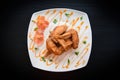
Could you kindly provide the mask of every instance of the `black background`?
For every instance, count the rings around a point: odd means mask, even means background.
[[[119,68],[120,46],[120,35],[120,25],[119,6],[118,2],[114,0],[115,1],[96,0],[98,1],[92,0],[88,1],[82,0],[84,1],[72,0],[74,1],[66,0],[59,0],[61,1],[55,0],[42,1],[38,0],[29,0],[27,1],[18,0],[14,1],[9,1],[0,2],[1,21],[0,21],[2,25],[0,27],[1,38],[0,39],[1,44],[0,48],[1,52],[0,53],[1,58],[0,62],[1,69],[0,73],[2,73],[1,77],[5,79],[9,78],[10,79],[14,79],[16,80],[21,79],[38,80],[43,79],[56,80],[60,79],[61,80],[70,80],[77,79],[82,80],[89,79],[96,80],[113,79],[111,78],[116,79],[119,77],[117,72],[119,72]],[[37,11],[43,10],[49,8],[70,8],[79,10],[87,13],[89,17],[91,25],[93,39],[92,50],[88,65],[84,68],[69,72],[59,73],[49,72],[37,69],[32,67],[28,54],[27,47],[27,31],[30,19],[33,13]]]

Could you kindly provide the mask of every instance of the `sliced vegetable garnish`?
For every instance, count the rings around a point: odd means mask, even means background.
[[[70,14],[66,13],[65,12],[66,17],[70,17]]]
[[[50,59],[48,60],[51,62],[54,60]]]
[[[37,50],[39,49],[35,47],[35,50]]]
[[[45,58],[43,57],[41,57],[44,62],[46,62]]]
[[[70,64],[70,60],[68,58],[68,66]]]
[[[81,21],[83,18],[83,16],[81,16],[80,19]]]
[[[54,19],[53,23],[56,24],[57,23],[57,19]]]
[[[33,31],[35,31],[39,28],[37,27],[33,29],[35,30]]]
[[[80,52],[75,52],[76,55],[80,54],[78,53]]]
[[[84,41],[83,40],[83,44],[86,44],[88,42]]]
[[[33,19],[32,22],[36,23],[35,19],[34,21]]]

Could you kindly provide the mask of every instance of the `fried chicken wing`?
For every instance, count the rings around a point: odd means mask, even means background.
[[[60,25],[62,26],[57,26],[51,33],[49,37],[62,34],[67,30],[67,26],[65,25]]]
[[[71,37],[72,35],[70,31],[65,32],[64,34],[60,35],[57,35],[54,37],[62,39],[67,39]]]
[[[51,37],[52,40],[56,43],[57,43],[57,41],[55,37],[57,35],[63,34],[67,29],[67,26],[65,25],[60,25],[62,26],[58,26],[51,32],[52,33],[48,36]]]
[[[73,44],[72,44],[74,49],[76,49],[78,46],[79,40],[78,35],[76,30],[72,29],[69,30],[63,34],[61,35],[56,35],[55,37],[57,41],[57,38],[61,39],[70,39],[68,38],[72,37],[72,40]],[[62,42],[64,44],[66,43],[62,40],[62,41],[59,41],[59,43]],[[65,46],[63,45],[62,45],[63,47]]]
[[[56,45],[49,37],[46,41],[46,44],[48,51],[57,55],[61,54],[64,50],[62,46],[58,47]]]
[[[72,40],[73,44],[72,43],[73,49],[74,49],[78,48],[79,38],[76,30],[72,29],[70,29],[69,32],[71,32],[72,36]]]
[[[67,26],[65,25],[60,25],[62,26],[57,26],[50,34],[47,40],[46,41],[46,47],[49,53],[53,53],[54,54],[59,55],[68,50],[71,48],[75,49],[78,48],[79,39],[77,31],[73,29],[68,29],[70,30],[66,31],[67,30]]]
[[[65,41],[64,39],[57,39],[57,40],[61,45],[64,49],[66,52],[68,49],[68,48],[72,43],[73,42],[69,40]]]

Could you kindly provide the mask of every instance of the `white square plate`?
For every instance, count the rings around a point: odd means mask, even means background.
[[[33,13],[32,18],[31,18],[28,30],[27,42],[28,46],[28,50],[31,62],[33,67],[44,70],[48,71],[57,72],[64,72],[78,69],[86,66],[88,62],[90,56],[92,43],[92,35],[90,23],[88,18],[87,14],[81,11],[76,10],[72,9],[62,8],[54,8],[52,9],[48,9],[40,11]],[[43,60],[41,56],[46,48],[46,40],[48,37],[51,31],[58,25],[63,25],[61,24],[66,24],[69,28],[73,28],[78,32],[79,38],[79,45],[77,49],[71,49],[66,52],[62,53],[61,55],[57,55],[51,54],[45,58],[44,59],[46,60]],[[38,16],[45,16],[45,19],[49,21],[49,24],[47,28],[45,29],[44,34],[44,41],[42,45],[38,46],[35,44],[33,39],[35,34],[34,28],[35,29],[37,25],[36,24],[34,21],[36,20]],[[57,21],[56,25],[53,21],[54,21],[55,18]],[[75,52],[79,52],[78,56],[77,54],[76,56]],[[70,16],[68,15],[66,17],[66,14],[71,14]],[[34,49],[37,47],[37,50]],[[62,12],[62,16],[60,16],[61,14]],[[52,61],[49,60],[52,59]],[[72,23],[74,22],[75,24]]]

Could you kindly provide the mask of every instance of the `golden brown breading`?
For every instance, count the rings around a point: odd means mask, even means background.
[[[73,43],[72,45],[74,46],[71,46],[75,49],[78,48],[79,39],[77,31],[73,29],[69,29],[68,31],[61,35],[56,35],[55,37],[57,41],[57,38],[62,39],[70,39],[68,38],[73,37],[71,38]],[[65,44],[65,43],[66,42],[62,41],[63,44]],[[61,45],[63,46],[65,45]]]
[[[61,54],[64,50],[62,46],[58,47],[56,45],[49,37],[46,41],[46,44],[48,51],[57,55]]]
[[[56,35],[54,36],[57,40],[57,38],[63,39],[67,39],[71,37],[72,36],[71,32],[68,31],[63,34],[61,35]]]
[[[69,49],[68,48],[72,43],[73,42],[69,40],[65,41],[64,39],[57,39],[57,40],[62,47],[63,47],[65,51]]]
[[[71,45],[73,45],[73,49],[79,48],[78,47],[79,39],[77,31],[73,29],[70,29],[69,32],[71,32],[72,36],[72,40],[73,44]]]
[[[65,25],[60,25],[62,26],[58,26],[53,30],[49,36],[49,37],[62,34],[67,30],[67,26]]]
[[[50,34],[47,40],[46,41],[46,47],[49,53],[53,53],[54,54],[59,55],[73,47],[73,49],[79,48],[78,47],[79,39],[77,31],[73,29],[68,29],[70,30],[66,31],[67,30],[67,26],[65,25],[60,25],[62,26],[57,26]]]

